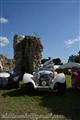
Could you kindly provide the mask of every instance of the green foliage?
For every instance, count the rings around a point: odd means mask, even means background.
[[[66,80],[67,88],[71,88],[72,87],[71,82],[71,76],[70,75],[66,75]]]
[[[61,58],[55,58],[57,59],[53,59],[53,63],[56,65],[62,65],[63,64],[60,59]]]
[[[14,60],[13,59],[9,59],[5,56],[2,54],[0,54],[0,59],[2,63],[4,70],[6,70],[13,69],[15,65],[14,62]]]
[[[73,62],[80,63],[80,50],[77,55],[72,55],[69,57],[68,62],[71,62],[69,61]]]

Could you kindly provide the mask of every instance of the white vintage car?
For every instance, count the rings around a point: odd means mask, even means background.
[[[35,89],[36,90],[42,90],[53,91],[64,92],[66,89],[66,82],[64,73],[60,73],[58,74],[54,69],[54,65],[55,64],[51,63],[51,60],[43,64],[43,66],[34,71],[33,74],[25,73],[23,76],[23,81],[26,87],[26,89],[30,91]]]

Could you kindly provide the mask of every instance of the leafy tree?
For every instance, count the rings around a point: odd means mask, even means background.
[[[63,64],[60,59],[61,58],[55,58],[57,59],[53,59],[53,63],[56,65],[62,65]]]
[[[69,56],[68,62],[73,62],[80,63],[80,50],[77,55],[73,55]]]

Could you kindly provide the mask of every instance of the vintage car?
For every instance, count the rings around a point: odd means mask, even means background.
[[[14,72],[5,71],[1,71],[0,74],[0,88],[7,88],[5,87],[10,88],[15,87],[13,88],[17,87],[15,88],[19,87],[19,76]]]
[[[54,69],[54,65],[55,64],[51,63],[51,60],[47,62],[43,64],[44,65],[36,69],[33,73],[34,74],[25,73],[23,76],[23,81],[25,85],[27,90],[31,91],[36,90],[42,90],[46,91],[45,90],[49,91],[53,91],[64,92],[66,89],[66,82],[64,73],[60,73],[58,74]]]

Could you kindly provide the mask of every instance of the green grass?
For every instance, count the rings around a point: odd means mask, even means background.
[[[16,89],[8,90],[0,90],[0,119],[4,120],[3,119],[2,117],[10,117],[10,118],[5,118],[5,120],[7,119],[12,120],[11,118],[11,117],[15,117],[13,120],[18,120],[17,116],[18,117],[22,117],[21,120],[54,120],[80,120],[80,92],[72,90],[71,85],[71,80],[69,75],[67,75],[66,78],[67,85],[67,89],[65,94],[54,93],[50,92],[42,92],[28,93],[23,87],[22,89],[20,84],[20,88]],[[23,118],[24,117],[26,118]]]
[[[67,88],[71,88],[72,87],[71,84],[71,76],[70,75],[66,75],[66,78]]]

